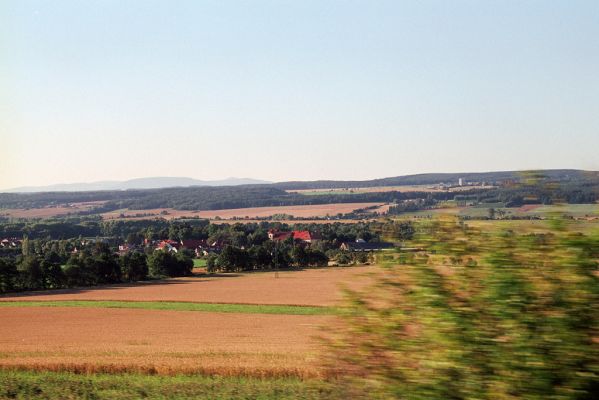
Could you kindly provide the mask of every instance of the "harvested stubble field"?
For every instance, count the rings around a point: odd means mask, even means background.
[[[370,282],[368,275],[376,271],[377,267],[351,267],[279,272],[277,279],[274,272],[184,278],[155,282],[51,292],[27,293],[2,297],[0,311],[0,369],[119,373],[126,372],[169,375],[182,373],[226,376],[318,378],[322,373],[317,360],[321,345],[322,328],[335,323],[337,317],[330,315],[333,309],[321,307],[337,304],[341,296],[340,284],[359,289]],[[213,304],[215,303],[244,303],[249,305]],[[305,305],[291,308],[287,305]],[[64,307],[69,300],[74,303]]]
[[[277,279],[274,272],[262,272],[216,275],[199,275],[194,277],[170,279],[170,280],[74,289],[20,293],[0,297],[0,301],[23,300],[45,301],[50,300],[107,300],[130,301],[160,301],[257,304],[305,305],[310,306],[334,306],[343,295],[339,285],[345,285],[351,288],[362,288],[370,281],[366,275],[377,270],[375,266],[363,266],[361,267],[334,267],[318,269],[309,269],[298,271],[280,271]]]
[[[124,218],[131,219],[147,219],[159,217],[167,219],[184,218],[191,218],[195,217],[211,219],[219,218],[223,219],[240,218],[263,218],[270,217],[277,214],[286,214],[301,218],[334,216],[340,213],[343,214],[352,212],[358,209],[373,207],[378,207],[375,211],[382,213],[388,212],[389,206],[382,203],[337,203],[333,204],[309,205],[287,206],[261,207],[217,210],[191,211],[178,210],[167,208],[140,210],[119,210],[103,213],[102,216],[106,220]]]

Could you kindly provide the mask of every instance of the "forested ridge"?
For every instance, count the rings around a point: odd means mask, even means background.
[[[328,204],[335,203],[380,202],[391,203],[405,200],[426,199],[435,201],[454,200],[471,200],[481,202],[502,202],[514,206],[530,203],[550,204],[555,202],[578,203],[591,203],[596,201],[599,193],[599,173],[574,170],[549,170],[531,173],[505,172],[457,174],[425,174],[365,181],[334,181],[288,182],[272,184],[213,187],[196,187],[115,191],[25,193],[0,193],[0,208],[36,208],[94,201],[103,202],[88,213],[96,213],[126,208],[135,209],[171,208],[182,210],[210,210],[255,207]],[[310,195],[285,192],[292,189],[340,188],[428,184],[446,182],[457,182],[460,177],[466,182],[484,182],[497,185],[492,189],[471,188],[458,192],[443,191],[433,192],[403,192],[397,191],[362,193],[329,193]]]

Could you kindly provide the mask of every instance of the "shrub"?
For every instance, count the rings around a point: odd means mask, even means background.
[[[545,235],[519,235],[512,232],[485,234],[451,222],[438,222],[428,229],[429,235],[422,235],[416,240],[429,251],[414,256],[407,265],[388,265],[373,287],[360,291],[348,292],[348,306],[342,327],[334,331],[328,367],[332,374],[348,377],[358,396],[419,399],[497,399],[591,399],[599,391],[599,281],[596,261],[599,256],[599,237],[558,231]]]

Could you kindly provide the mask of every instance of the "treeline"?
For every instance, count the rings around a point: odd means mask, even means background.
[[[328,189],[358,187],[397,186],[408,185],[430,185],[442,183],[457,183],[460,178],[468,182],[484,182],[492,184],[500,183],[508,180],[515,181],[520,181],[527,178],[532,172],[546,179],[563,182],[595,181],[596,184],[599,179],[599,173],[595,172],[569,169],[558,169],[554,170],[526,171],[503,171],[476,173],[435,173],[419,174],[360,181],[336,181],[332,180],[279,182],[271,185],[280,189],[289,190]]]
[[[158,278],[182,276],[190,275],[193,267],[193,260],[183,252],[175,254],[162,251],[155,251],[147,255],[143,253],[134,252],[119,256],[108,245],[97,242],[94,246],[77,253],[58,252],[53,250],[42,253],[30,253],[28,249],[24,248],[23,255],[13,258],[0,258],[0,293],[29,290],[56,289],[136,281],[152,278]]]
[[[263,185],[253,185],[249,186],[172,188],[164,189],[94,192],[56,193],[11,194],[0,193],[0,208],[32,208],[61,205],[69,203],[100,200],[105,200],[105,203],[87,212],[78,212],[82,215],[103,212],[122,208],[137,209],[172,208],[182,210],[210,210],[255,207],[298,205],[310,205],[355,202],[388,202],[411,198],[417,198],[427,194],[423,193],[402,193],[396,192],[349,194],[336,194],[312,196],[308,196],[295,193],[289,193],[271,186]],[[448,199],[441,194],[442,199]]]
[[[461,193],[456,195],[454,199],[459,202],[474,201],[478,203],[503,203],[508,207],[519,207],[526,204],[543,204],[547,205],[556,203],[585,204],[595,203],[599,198],[599,186],[588,184],[560,183],[555,182],[546,184],[524,184],[481,191],[474,193]]]
[[[83,225],[87,229],[91,226],[106,237],[88,238],[77,237],[57,238],[42,236],[52,232],[58,236],[76,232],[81,228],[65,226],[69,223],[64,221],[57,222],[57,227],[48,228],[48,224],[31,223],[0,225],[3,232],[9,232],[14,236],[23,237],[21,248],[0,252],[0,291],[11,291],[64,288],[133,281],[154,278],[188,275],[192,271],[194,254],[193,249],[180,248],[177,253],[156,250],[156,240],[172,239],[178,242],[190,239],[202,240],[217,244],[206,257],[208,272],[225,272],[283,268],[297,268],[326,266],[329,260],[334,260],[340,265],[368,262],[366,254],[354,254],[339,250],[342,242],[353,242],[359,239],[370,243],[381,240],[402,241],[411,238],[414,234],[412,223],[390,221],[349,224],[299,224],[291,225],[267,222],[247,224],[210,224],[204,220],[175,221],[155,220],[133,221],[89,221],[76,219],[69,222],[76,226]],[[319,235],[320,239],[309,245],[288,240],[279,243],[269,240],[268,229],[277,229],[281,231],[306,230]],[[125,243],[132,245],[132,250],[119,254],[117,245]]]
[[[380,223],[369,222],[317,224],[313,223],[301,223],[289,224],[265,221],[258,223],[219,224],[200,219],[174,220],[155,219],[151,220],[116,220],[104,221],[96,219],[73,218],[66,220],[24,221],[16,223],[0,223],[0,237],[28,237],[39,252],[43,251],[42,243],[54,246],[54,251],[59,251],[60,240],[64,251],[65,245],[79,238],[109,237],[130,243],[139,243],[144,240],[169,239],[176,240],[193,239],[226,240],[237,246],[243,246],[251,243],[258,238],[263,241],[267,239],[268,229],[290,230],[295,229],[321,233],[324,241],[334,242],[353,241],[360,238],[369,241],[378,239],[376,228]]]
[[[210,254],[207,258],[207,272],[233,272],[257,270],[267,270],[279,268],[286,268],[324,267],[328,265],[329,258],[325,252],[319,249],[293,243],[293,240],[282,243],[278,243],[270,241],[264,242],[260,245],[256,245],[252,246],[248,249],[227,245],[220,254]]]

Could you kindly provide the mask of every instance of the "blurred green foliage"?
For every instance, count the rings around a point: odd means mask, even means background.
[[[554,231],[544,234],[521,234],[511,231],[498,233],[480,232],[454,219],[432,221],[417,228],[420,234],[413,240],[423,251],[389,257],[382,273],[375,278],[374,286],[361,291],[347,291],[348,308],[343,315],[344,323],[333,331],[329,342],[331,350],[327,365],[331,374],[342,378],[343,384],[353,388],[356,397],[415,399],[592,399],[599,394],[599,273],[597,267],[599,256],[599,236],[569,232],[562,224],[554,223]]]

